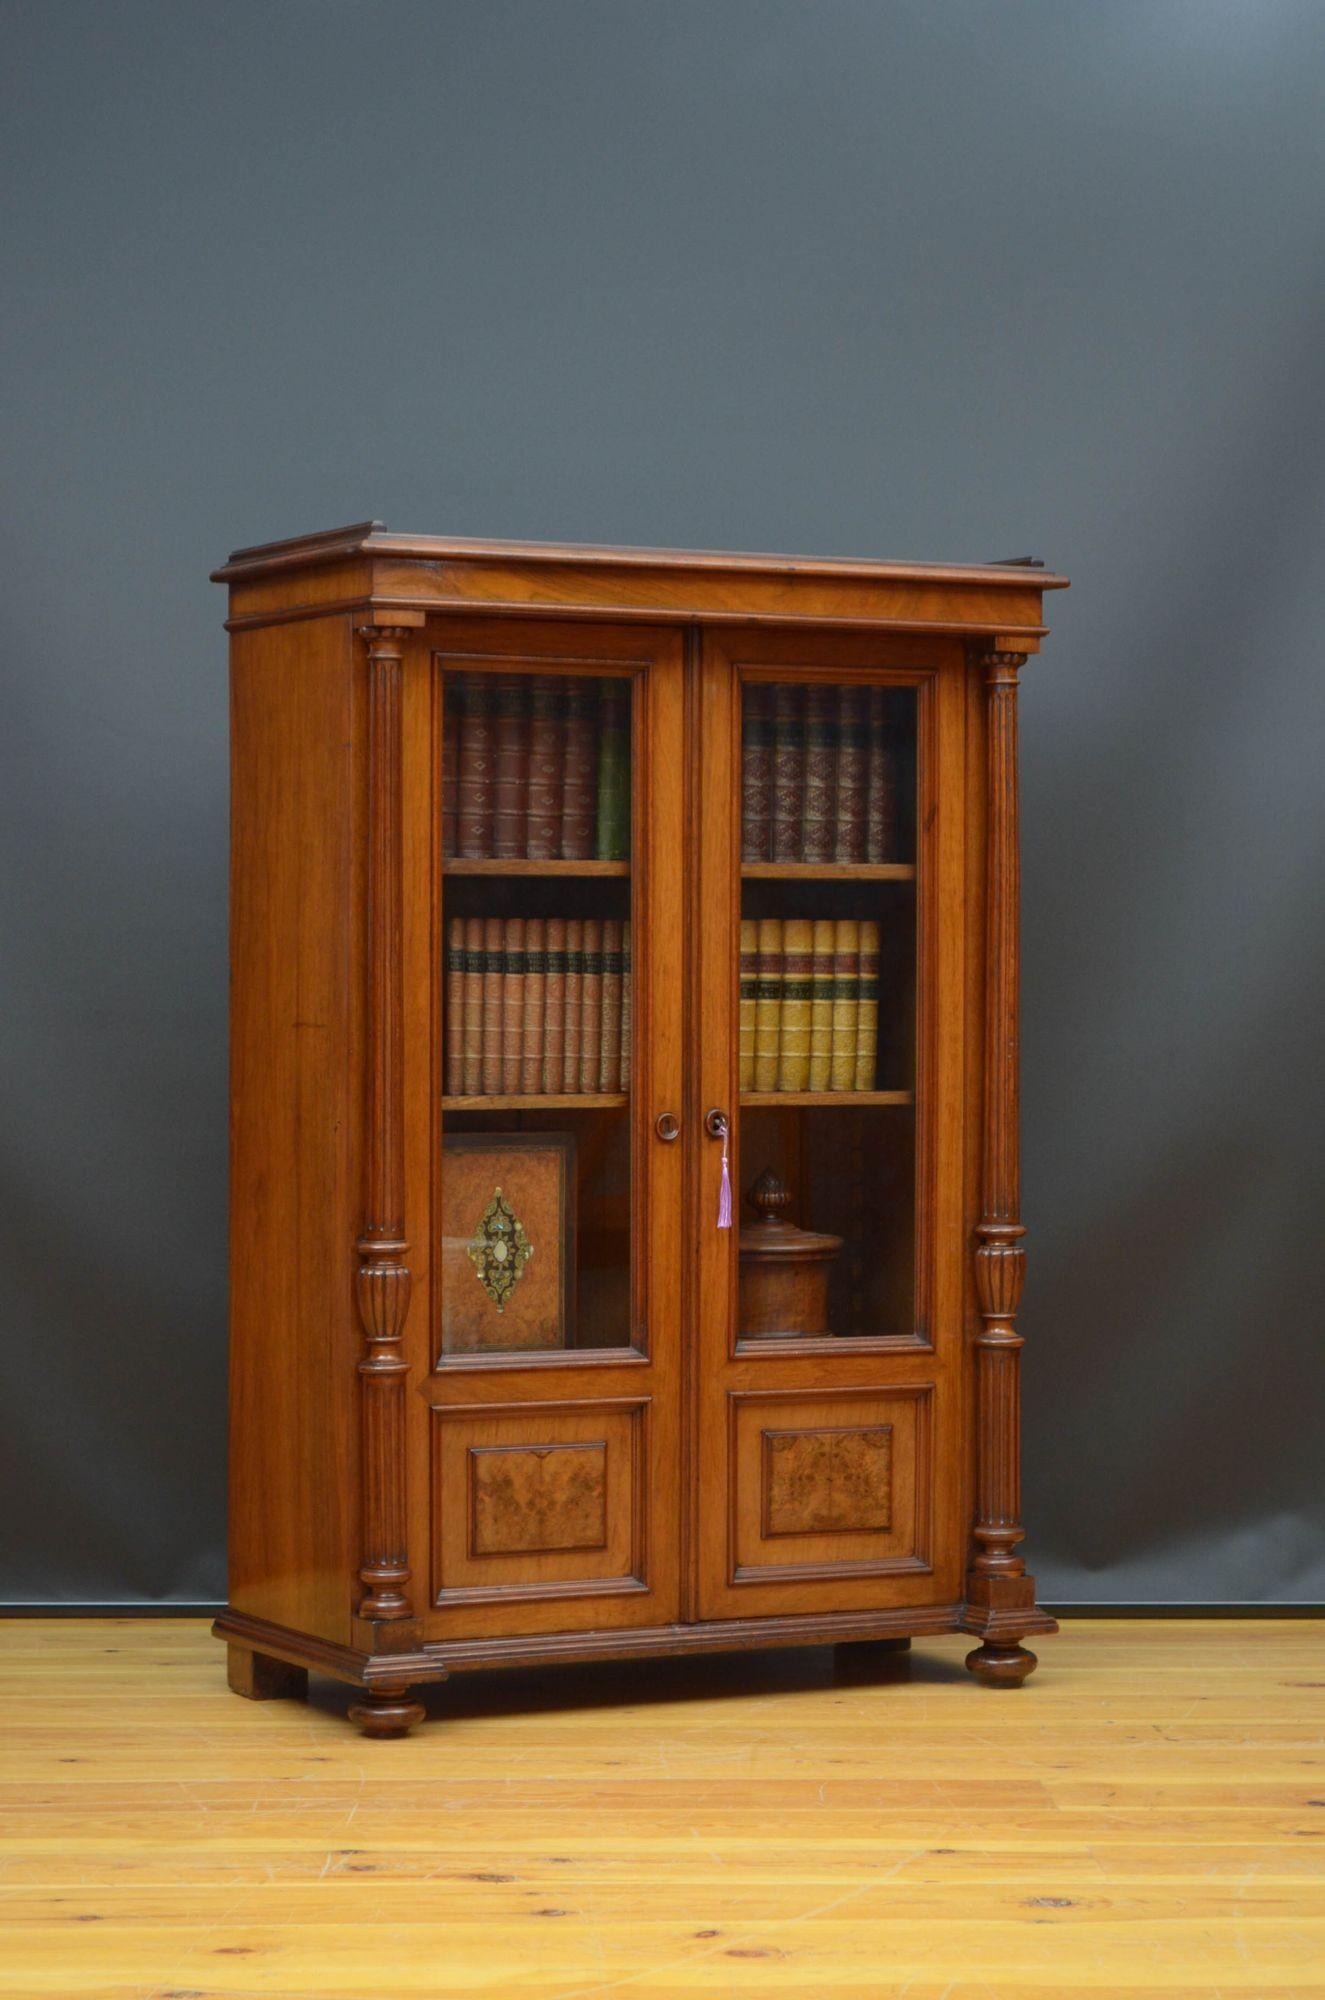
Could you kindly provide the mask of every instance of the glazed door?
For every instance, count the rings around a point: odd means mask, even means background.
[[[697,1116],[708,1128],[698,1147],[699,1337],[692,1594],[702,1618],[786,1615],[958,1601],[965,1553],[962,1429],[964,664],[958,645],[878,636],[761,634],[706,639],[701,670],[702,883],[695,903],[700,937]],[[723,1228],[723,1151],[734,1197],[733,1227]]]
[[[683,935],[679,918],[683,847],[682,653],[680,635],[667,629],[504,623],[447,624],[433,652],[434,767],[438,793],[435,912],[437,1078],[433,1179],[432,1367],[425,1384],[431,1596],[424,1635],[439,1639],[668,1623],[678,1615],[679,1403]]]

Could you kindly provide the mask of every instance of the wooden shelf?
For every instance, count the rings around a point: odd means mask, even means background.
[[[532,877],[629,877],[631,863],[627,860],[585,860],[451,857],[442,859],[443,876],[489,876],[523,878]]]
[[[742,862],[741,873],[743,879],[800,880],[840,880],[915,881],[916,865],[897,862],[873,863],[839,863],[765,862]]]
[[[913,1104],[915,1095],[910,1091],[843,1091],[803,1092],[784,1091],[762,1092],[741,1092],[740,1101],[741,1108],[781,1108],[829,1106],[833,1107],[904,1106]]]
[[[477,1111],[605,1109],[626,1107],[630,1101],[628,1093],[509,1094],[442,1096],[443,1111]]]

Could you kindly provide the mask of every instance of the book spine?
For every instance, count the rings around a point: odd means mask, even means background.
[[[460,707],[457,677],[448,673],[444,678],[443,726],[442,741],[442,853],[444,859],[455,857],[457,850]]]
[[[563,1092],[576,1093],[580,1088],[580,1066],[584,956],[584,922],[579,919],[568,919],[566,923],[566,969],[564,987]]]
[[[822,1092],[830,1089],[834,987],[834,924],[832,919],[814,919],[812,934],[812,956],[809,1078],[807,1088],[811,1091]]]
[[[466,964],[464,919],[451,917],[447,925],[445,962],[444,1089],[448,1095],[462,1095],[464,1088],[464,1015]]]
[[[494,789],[494,733],[490,686],[485,676],[475,674],[462,677],[460,696],[460,720],[457,789],[457,854],[467,858],[489,858],[492,852]]]
[[[544,994],[542,1089],[545,1094],[563,1094],[565,1089],[564,1062],[567,957],[566,942],[567,925],[565,919],[549,918],[546,924],[546,976]]]
[[[742,690],[742,859],[747,862],[771,859],[771,814],[773,747],[772,687],[769,683],[746,682]]]
[[[858,921],[838,919],[834,926],[833,989],[831,1047],[830,1089],[834,1091],[850,1091],[854,1085],[858,1004],[860,926]]]
[[[525,919],[508,918],[503,921],[503,952],[501,1088],[504,1094],[517,1094],[521,1091],[524,1001],[525,997]]]
[[[598,1091],[601,1058],[601,1023],[603,992],[603,923],[597,919],[585,919],[583,926],[583,963],[580,1040],[579,1090],[584,1094]]]
[[[875,863],[892,860],[896,841],[896,770],[889,728],[887,693],[881,686],[869,689],[866,827],[866,860]]]
[[[547,926],[543,918],[529,918],[526,923],[524,1000],[521,1033],[521,1069],[520,1092],[527,1095],[538,1095],[543,1087],[544,1021],[547,962],[546,936]]]
[[[596,818],[596,857],[605,860],[627,859],[630,848],[630,683],[611,679],[601,683]]]
[[[552,676],[538,676],[533,681],[530,694],[528,791],[525,854],[530,859],[556,859],[561,853],[562,783],[565,740],[565,714],[562,684]]]
[[[838,700],[838,744],[836,764],[835,837],[833,859],[838,862],[859,862],[865,859],[865,820],[868,752],[865,691],[854,687],[840,689]]]
[[[802,829],[802,858],[807,862],[825,862],[833,860],[837,749],[837,690],[817,682],[807,688],[805,700],[805,768]]]
[[[464,927],[465,983],[463,1018],[463,1095],[474,1096],[482,1093],[483,996],[485,963],[483,919],[472,917],[466,919]]]
[[[629,1090],[632,1067],[632,927],[628,920],[622,924],[622,968],[620,1058],[620,1090]]]
[[[780,1001],[782,977],[782,941],[783,925],[781,919],[760,919],[757,928],[757,971],[754,1056],[754,1089],[763,1093],[777,1088]]]
[[[493,853],[496,858],[523,858],[527,833],[529,762],[529,724],[527,679],[522,674],[498,677],[494,694],[494,772]]]
[[[857,1091],[871,1091],[876,1089],[879,994],[880,932],[876,921],[862,921],[860,926],[858,1005],[853,1089]]]
[[[593,855],[595,825],[594,781],[596,762],[597,693],[593,682],[586,678],[572,679],[567,696],[563,778],[560,853],[564,859],[587,859]]]
[[[482,1006],[482,1095],[496,1095],[502,1091],[502,1056],[503,990],[505,957],[503,920],[499,918],[484,919]]]
[[[754,920],[742,919],[740,923],[739,946],[739,1086],[742,1091],[753,1090],[755,1073],[755,1031],[758,984],[758,928]]]
[[[607,919],[603,924],[602,952],[601,1055],[597,1088],[603,1092],[616,1092],[620,1089],[621,1059],[622,939],[620,921]]]
[[[801,860],[804,783],[804,728],[801,711],[801,688],[795,683],[777,683],[774,695],[774,734],[772,758],[771,819],[771,854],[775,863]]]
[[[812,982],[812,921],[808,919],[785,919],[783,927],[782,983],[778,1057],[777,1088],[782,1091],[802,1092],[808,1089],[809,1077]]]

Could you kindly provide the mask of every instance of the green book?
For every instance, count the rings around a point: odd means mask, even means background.
[[[596,831],[596,857],[601,860],[623,860],[630,852],[630,695],[628,682],[610,680],[602,682],[600,693]]]

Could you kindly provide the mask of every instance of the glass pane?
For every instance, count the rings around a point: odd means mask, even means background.
[[[894,1336],[914,1333],[916,880],[915,805],[916,693],[910,688],[817,680],[744,683],[742,694],[742,882],[740,944],[741,1338]]]
[[[442,1354],[548,1353],[632,1345],[631,1143],[632,1007],[631,797],[632,683],[628,680],[522,671],[470,668],[444,674],[442,838],[445,939],[441,1188]]]

